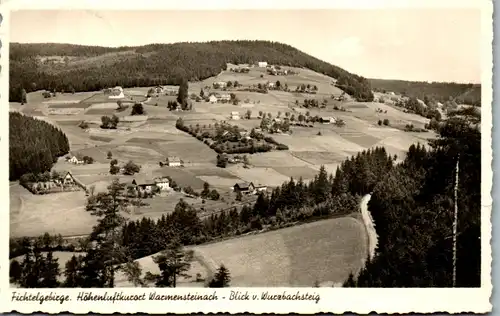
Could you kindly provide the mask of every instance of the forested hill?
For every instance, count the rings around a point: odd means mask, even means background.
[[[450,100],[450,96],[457,104],[466,104],[480,106],[481,104],[481,84],[475,84],[452,83],[444,82],[423,82],[396,80],[374,79],[368,79],[374,91],[379,92],[389,92],[389,91],[424,100],[424,98],[432,99],[443,103]]]
[[[93,91],[112,86],[119,85],[124,87],[179,84],[182,78],[192,81],[202,80],[216,75],[230,63],[236,64],[263,61],[273,64],[306,68],[335,78],[339,87],[347,93],[361,101],[371,101],[373,96],[369,82],[364,78],[350,73],[343,69],[320,60],[285,44],[266,41],[215,41],[203,43],[153,44],[144,46],[111,48],[65,44],[30,44],[10,43],[10,101],[19,101],[22,87],[28,92],[43,89],[73,91]],[[57,61],[47,61],[47,57]]]

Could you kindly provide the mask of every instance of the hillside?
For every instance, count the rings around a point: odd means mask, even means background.
[[[405,95],[409,97],[414,97],[423,100],[426,98],[444,103],[450,99],[450,97],[454,99],[457,104],[465,104],[479,106],[481,105],[481,84],[464,84],[458,83],[436,82],[429,83],[429,82],[406,81],[400,80],[368,79],[373,90],[377,92],[393,92]]]
[[[285,44],[265,41],[215,41],[204,43],[153,44],[137,47],[126,47],[112,48],[63,44],[30,44],[10,43],[10,86],[9,97],[11,102],[20,101],[22,87],[28,92],[44,89],[62,91],[94,91],[117,85],[125,87],[150,86],[154,85],[179,84],[181,80],[198,81],[214,76],[227,67],[227,63],[239,64],[252,63],[259,61],[288,66],[307,68],[336,79],[336,85],[350,95],[361,101],[371,101],[373,96],[369,82],[364,78],[350,73],[343,69],[320,60]]]
[[[30,172],[37,173],[44,172],[50,170],[55,160],[69,151],[69,146],[67,137],[60,129],[46,122],[14,112],[9,112],[9,176],[10,180],[16,180],[23,174]]]

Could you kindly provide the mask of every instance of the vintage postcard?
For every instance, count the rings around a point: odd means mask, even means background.
[[[3,312],[139,313],[330,313],[489,312],[491,307],[492,113],[492,1],[310,1],[183,1],[175,4],[158,1],[123,2],[114,1],[10,1],[1,4],[1,120],[2,178],[3,209],[2,216],[0,305]]]

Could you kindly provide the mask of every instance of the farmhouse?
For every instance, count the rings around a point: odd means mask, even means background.
[[[268,82],[267,85],[268,89],[274,89],[275,87],[275,83],[271,82]]]
[[[223,81],[218,81],[220,82],[214,82],[213,85],[214,88],[225,88],[227,87],[227,83]]]
[[[234,120],[239,120],[240,118],[240,116],[238,112],[231,112],[231,119]]]
[[[268,63],[266,62],[258,62],[255,64],[259,67],[263,67],[264,68],[268,66]]]
[[[44,194],[60,192],[71,191],[76,191],[81,188],[86,189],[84,185],[79,182],[74,178],[70,172],[67,172],[66,175],[62,176],[58,174],[53,174],[48,176],[36,175],[32,175],[25,179],[21,179],[20,183],[31,192],[34,194]]]
[[[119,86],[115,87],[116,88],[111,89],[111,95],[108,97],[111,99],[120,99],[125,97],[124,95],[123,88]]]
[[[257,194],[262,192],[266,192],[267,190],[267,186],[265,185],[256,185],[254,189],[254,194]]]
[[[215,104],[213,103],[217,103],[218,100],[216,96],[214,95],[210,95],[208,99],[210,103]]]
[[[154,181],[150,180],[144,181],[140,181],[135,179],[132,181],[132,185],[134,185],[137,191],[142,193],[145,192],[149,193],[153,193],[156,187],[156,183]]]
[[[171,156],[169,157],[168,157],[166,161],[167,165],[167,166],[176,167],[183,165],[179,157]]]
[[[234,192],[239,192],[249,194],[253,193],[255,188],[252,182],[248,183],[236,183],[233,187]]]
[[[78,164],[84,164],[85,162],[81,156],[79,155],[74,155],[76,156],[72,156],[68,161],[69,163]]]
[[[228,94],[222,94],[218,96],[218,100],[221,101],[229,101],[231,100],[231,96]]]
[[[161,191],[165,191],[170,190],[170,183],[169,179],[165,177],[160,177],[162,178],[155,178],[154,181],[157,188]]]
[[[324,124],[328,124],[337,122],[336,121],[336,119],[332,117],[321,117],[321,122]]]
[[[62,181],[64,185],[75,185],[77,183],[75,179],[71,173],[69,172],[68,171],[62,180]]]

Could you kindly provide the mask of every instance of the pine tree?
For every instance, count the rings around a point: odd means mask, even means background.
[[[193,252],[184,250],[177,237],[174,237],[168,245],[166,249],[157,256],[153,257],[153,261],[157,264],[160,270],[160,274],[156,275],[152,274],[156,280],[155,286],[160,287],[176,287],[178,277],[190,277],[186,272],[190,269],[193,256]]]
[[[70,260],[66,262],[64,272],[65,280],[63,283],[63,287],[72,288],[78,287],[83,285],[82,279],[80,273],[81,275],[81,258],[82,257],[73,255]]]
[[[230,281],[231,279],[229,270],[222,264],[221,264],[214,276],[212,280],[209,282],[208,287],[213,288],[220,288],[229,287],[230,285]]]
[[[188,83],[186,79],[182,79],[179,88],[177,98],[177,102],[180,104],[182,109],[185,110],[186,110],[187,103],[188,97]]]
[[[90,197],[87,202],[86,210],[98,218],[98,224],[93,227],[93,231],[91,235],[91,240],[97,242],[96,250],[100,255],[105,267],[106,287],[114,287],[114,277],[116,269],[115,265],[120,263],[126,261],[126,252],[120,244],[120,231],[122,226],[126,221],[125,217],[120,213],[128,210],[127,208],[130,203],[125,193],[125,184],[118,181],[120,180],[114,180],[108,188],[108,192],[103,192]]]
[[[49,251],[46,255],[43,265],[43,269],[40,274],[41,274],[41,278],[40,287],[49,288],[53,288],[57,287],[61,284],[58,280],[58,276],[60,275],[60,271],[58,261],[58,259],[53,257],[52,251]]]

